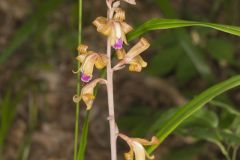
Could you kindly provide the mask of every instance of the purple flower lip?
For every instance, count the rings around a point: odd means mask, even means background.
[[[116,42],[112,47],[115,49],[121,49],[123,46],[123,41],[120,37],[119,40],[118,38]]]
[[[91,76],[86,75],[83,73],[81,73],[81,80],[84,82],[88,83],[92,78]]]

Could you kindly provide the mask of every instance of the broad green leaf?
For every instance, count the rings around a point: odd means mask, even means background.
[[[212,99],[225,92],[240,85],[240,76],[235,76],[216,85],[208,89],[197,96],[192,100],[178,110],[166,123],[161,126],[160,125],[160,130],[158,131],[157,136],[161,142],[165,140],[167,136],[173,132],[181,123],[195,113],[200,109],[206,104],[212,100]],[[149,151],[150,152],[154,151],[157,147],[157,145],[150,148]]]
[[[140,36],[146,32],[153,30],[168,29],[176,28],[185,27],[195,26],[206,27],[214,29],[231,34],[235,35],[240,36],[240,27],[234,26],[217,24],[213,23],[203,22],[191,21],[176,19],[153,19],[146,22],[138,27],[133,31],[128,34],[128,39],[130,40],[135,39],[135,38]]]

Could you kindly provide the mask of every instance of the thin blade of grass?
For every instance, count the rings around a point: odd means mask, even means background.
[[[85,157],[85,153],[87,144],[88,133],[89,127],[89,123],[90,111],[88,111],[87,110],[86,115],[84,119],[84,121],[82,133],[80,140],[80,144],[78,152],[78,158],[76,159],[80,160],[84,160],[85,159],[84,155]]]

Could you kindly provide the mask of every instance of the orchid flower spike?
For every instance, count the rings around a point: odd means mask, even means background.
[[[133,28],[125,22],[125,11],[119,8],[115,8],[115,13],[112,19],[108,19],[104,17],[99,17],[94,20],[93,23],[96,27],[98,32],[102,33],[104,35],[109,37],[111,44],[111,46],[115,49],[120,49],[123,47],[123,43],[127,44],[126,34],[132,30]]]
[[[90,110],[92,108],[93,102],[95,98],[94,94],[94,90],[96,86],[98,83],[101,84],[107,84],[107,81],[105,79],[99,78],[98,78],[87,84],[82,88],[80,96],[76,95],[73,97],[73,101],[76,103],[78,103],[82,100],[83,100],[87,107],[87,110]]]
[[[82,63],[82,64],[78,71],[74,72],[75,73],[81,72],[81,80],[84,82],[89,82],[92,78],[92,77],[94,66],[98,69],[102,69],[107,65],[108,59],[106,55],[107,54],[102,54],[91,51],[88,51],[88,46],[84,45],[80,45],[78,48],[79,55],[75,58]]]
[[[140,55],[142,52],[149,48],[150,44],[149,43],[145,38],[141,38],[139,42],[126,53],[124,49],[117,50],[117,55],[118,59],[123,59],[112,69],[117,70],[126,64],[129,64],[129,70],[131,71],[140,72],[142,69],[143,68],[147,66],[147,64],[142,58]]]
[[[160,142],[156,137],[152,137],[151,141],[145,140],[146,139],[135,138],[131,138],[123,134],[119,134],[119,137],[126,141],[130,148],[130,151],[124,154],[126,160],[145,160],[146,158],[146,157],[151,160],[155,159],[154,158],[154,156],[150,156],[146,151],[144,147],[144,146],[148,146],[155,145],[159,144]]]

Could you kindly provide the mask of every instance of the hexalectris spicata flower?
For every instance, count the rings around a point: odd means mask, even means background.
[[[139,42],[126,53],[127,52],[123,49],[117,50],[117,55],[118,59],[123,59],[112,69],[116,70],[121,69],[125,64],[129,64],[129,70],[131,71],[140,72],[142,69],[143,68],[147,66],[147,62],[144,61],[140,55],[142,52],[149,48],[150,44],[149,43],[145,38],[141,38]]]
[[[108,19],[104,17],[98,17],[95,21],[94,19],[93,24],[97,27],[97,31],[110,38],[110,40],[111,44],[114,49],[120,49],[123,47],[123,43],[127,44],[126,34],[132,30],[132,27],[125,22],[125,11],[119,8],[115,8],[115,13],[113,17],[113,19]]]
[[[73,73],[76,73],[81,72],[81,80],[84,82],[89,82],[92,78],[92,77],[94,66],[98,69],[102,69],[107,65],[108,59],[106,55],[107,54],[102,54],[95,52],[91,51],[87,51],[88,47],[89,46],[84,45],[80,45],[78,48],[79,55],[75,58],[82,63],[82,64],[78,71]]]
[[[75,95],[73,98],[73,101],[76,103],[81,102],[79,101],[83,100],[87,107],[87,110],[90,110],[91,109],[95,98],[94,94],[94,90],[97,84],[107,84],[107,81],[105,80],[106,79],[98,78],[87,84],[82,88],[80,96]]]
[[[119,134],[119,138],[120,137],[125,141],[126,141],[130,148],[130,151],[124,154],[126,160],[134,160],[135,157],[135,160],[145,160],[146,158],[146,157],[151,160],[155,159],[154,158],[154,156],[150,156],[146,151],[144,147],[144,146],[148,146],[155,145],[159,144],[160,142],[156,137],[152,137],[151,141],[145,140],[146,139],[135,138],[131,138],[125,135],[121,134]]]

